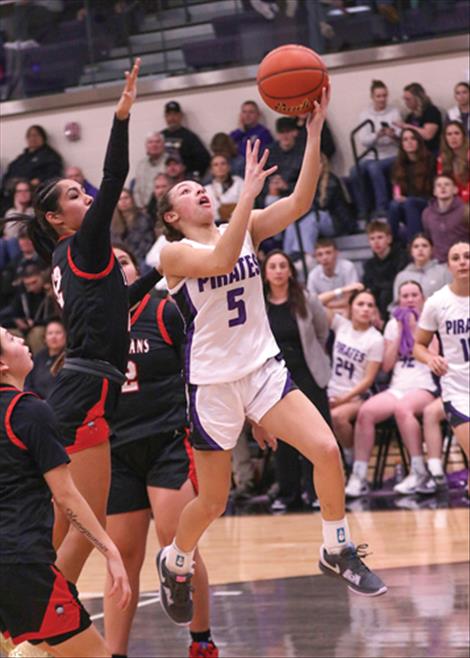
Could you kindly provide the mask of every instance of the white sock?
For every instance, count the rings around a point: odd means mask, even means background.
[[[322,529],[324,545],[328,553],[340,553],[351,541],[349,527],[346,517],[336,521],[327,521],[322,518]]]
[[[423,455],[421,455],[417,456],[411,457],[411,471],[412,471],[420,475],[424,475],[426,472],[426,468]]]
[[[179,574],[187,574],[192,572],[192,566],[193,562],[194,550],[188,553],[186,553],[178,548],[174,540],[173,543],[168,548],[166,559],[166,566],[171,572]]]
[[[428,467],[431,474],[431,475],[436,476],[443,476],[444,472],[442,462],[440,458],[429,458],[427,464],[428,462]]]
[[[367,480],[368,462],[362,461],[361,461],[354,461],[353,468],[353,473],[362,480]]]

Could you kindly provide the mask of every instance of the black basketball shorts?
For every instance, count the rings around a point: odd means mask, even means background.
[[[66,370],[61,370],[48,400],[59,422],[64,448],[70,454],[104,443],[109,440],[110,431],[109,426],[109,421],[115,410],[121,390],[120,385],[104,377]]]
[[[108,501],[108,515],[120,514],[150,508],[150,504],[147,493],[147,486],[175,490],[179,490],[189,477],[196,492],[197,485],[191,447],[189,443],[187,430],[176,430],[166,434],[160,434],[149,438],[139,439],[112,449],[111,454],[112,474],[110,491]]]
[[[51,645],[57,645],[86,630],[91,624],[89,616],[79,599],[77,590],[74,584],[67,581],[55,565],[45,563],[23,564],[10,564],[2,563],[0,567],[0,631],[16,644],[26,641],[35,644],[46,642]]]

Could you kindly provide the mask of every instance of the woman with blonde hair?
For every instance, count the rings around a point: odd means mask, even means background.
[[[470,198],[469,181],[469,139],[464,127],[460,121],[454,120],[447,124],[442,135],[440,153],[437,159],[437,173],[451,175],[458,189],[458,196],[467,204]]]
[[[401,129],[409,128],[413,128],[423,139],[427,148],[436,156],[439,149],[439,142],[442,126],[442,119],[440,110],[434,105],[421,84],[417,83],[412,83],[405,86],[404,90],[403,99],[406,106],[409,111],[403,124],[397,124]]]

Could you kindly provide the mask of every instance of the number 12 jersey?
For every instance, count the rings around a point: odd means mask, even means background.
[[[250,235],[247,231],[239,258],[231,273],[217,276],[200,278],[184,278],[170,292],[186,324],[185,359],[186,382],[196,385],[226,383],[241,379],[258,368],[268,359],[278,354],[280,350],[271,331],[266,313],[261,278],[260,268]],[[214,250],[213,246],[186,239],[181,241],[197,249]],[[218,230],[223,233],[227,226],[221,226]]]

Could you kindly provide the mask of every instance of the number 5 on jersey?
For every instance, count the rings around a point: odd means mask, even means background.
[[[228,326],[233,327],[239,325],[244,324],[247,318],[245,302],[241,299],[237,299],[244,294],[244,287],[240,287],[227,291],[227,307],[229,311],[236,311],[236,316],[232,317],[228,320]]]

